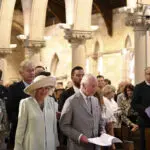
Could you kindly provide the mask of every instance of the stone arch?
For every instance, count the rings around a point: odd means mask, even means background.
[[[94,53],[98,54],[96,53],[98,53],[100,49],[100,45],[97,39],[95,43]]]
[[[74,2],[71,0],[65,0],[66,12],[66,23],[69,24],[73,24],[73,29],[76,30],[89,30],[90,28],[91,22],[92,6],[93,0],[81,0],[83,1],[77,0]],[[86,3],[86,6],[85,4],[83,8],[83,4],[85,3]],[[84,24],[82,24],[79,22],[84,22]]]
[[[132,48],[132,43],[131,38],[128,34],[125,40],[125,48],[128,49]]]
[[[31,16],[30,31],[30,39],[32,40],[36,40],[43,41],[44,31],[45,27],[46,13],[47,8],[48,0],[41,0],[43,1],[39,0],[41,1],[37,0],[33,0],[32,5]]]
[[[14,12],[14,8],[15,6],[16,0],[1,0],[0,7],[0,32],[2,36],[0,38],[0,48],[4,50],[2,51],[1,52],[2,56],[1,54],[0,58],[4,59],[3,60],[4,63],[1,63],[4,76],[4,83],[7,79],[8,74],[7,71],[9,70],[7,66],[7,62],[6,57],[3,58],[1,57],[5,56],[3,54],[11,53],[12,52],[10,48],[11,32],[12,24],[12,20]]]
[[[23,14],[24,18],[24,34],[28,36],[29,35],[30,40],[44,41],[43,40],[45,25],[46,13],[48,2],[48,0],[44,0],[40,1],[39,0],[35,0],[29,1],[31,0],[24,0],[26,1],[22,1]]]
[[[13,16],[14,8],[16,1],[17,0],[8,1],[10,0],[5,0],[1,2],[0,9],[0,32],[2,36],[1,35],[0,41],[1,41],[0,46],[2,48],[9,48],[11,35],[12,20]]]
[[[55,53],[52,58],[50,69],[51,74],[54,75],[56,74],[56,70],[59,62],[59,58],[57,54]]]
[[[96,75],[97,73],[98,75],[98,61],[100,53],[100,45],[98,40],[96,39],[95,38],[94,43],[92,47],[92,54],[91,52],[89,59],[88,57],[89,64],[88,62],[89,68],[89,72],[90,72]]]
[[[96,74],[98,73],[98,61],[99,55],[100,45],[97,39],[94,46],[94,52],[92,56],[92,63],[93,69],[93,73]]]

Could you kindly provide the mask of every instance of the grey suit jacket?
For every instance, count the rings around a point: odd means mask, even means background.
[[[89,113],[88,107],[80,92],[78,93],[76,93],[72,96],[67,99],[64,105],[61,116],[60,121],[60,127],[64,134],[69,137],[67,145],[68,149],[69,150],[95,150],[95,146],[92,144],[85,144],[79,143],[79,136],[82,134],[88,137],[88,138],[100,136],[101,132],[105,132],[105,123],[101,116],[101,110],[97,98],[92,96],[91,100],[92,104],[92,115],[90,111]]]

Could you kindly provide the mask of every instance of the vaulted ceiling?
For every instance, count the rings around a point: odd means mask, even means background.
[[[101,13],[105,21],[106,27],[107,25],[108,34],[111,35],[112,35],[113,28],[112,26],[113,16],[112,11],[113,9],[121,7],[126,6],[126,0],[93,0],[93,8],[92,12],[93,14],[97,13]],[[64,0],[49,0],[48,2],[46,18],[46,21],[45,25],[47,26],[52,25],[52,24],[62,22],[60,23],[65,23],[65,4]],[[21,0],[17,0],[16,3],[15,9],[18,9],[22,11],[21,2]]]

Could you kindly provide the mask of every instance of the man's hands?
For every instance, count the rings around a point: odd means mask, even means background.
[[[140,127],[136,124],[133,124],[132,127],[131,131],[134,132],[138,130],[139,128]]]
[[[88,140],[86,136],[82,135],[80,139],[80,142],[83,143],[87,144],[88,142]]]

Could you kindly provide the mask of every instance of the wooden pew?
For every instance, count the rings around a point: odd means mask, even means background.
[[[150,128],[145,128],[145,134],[146,146],[146,150],[150,150]]]

